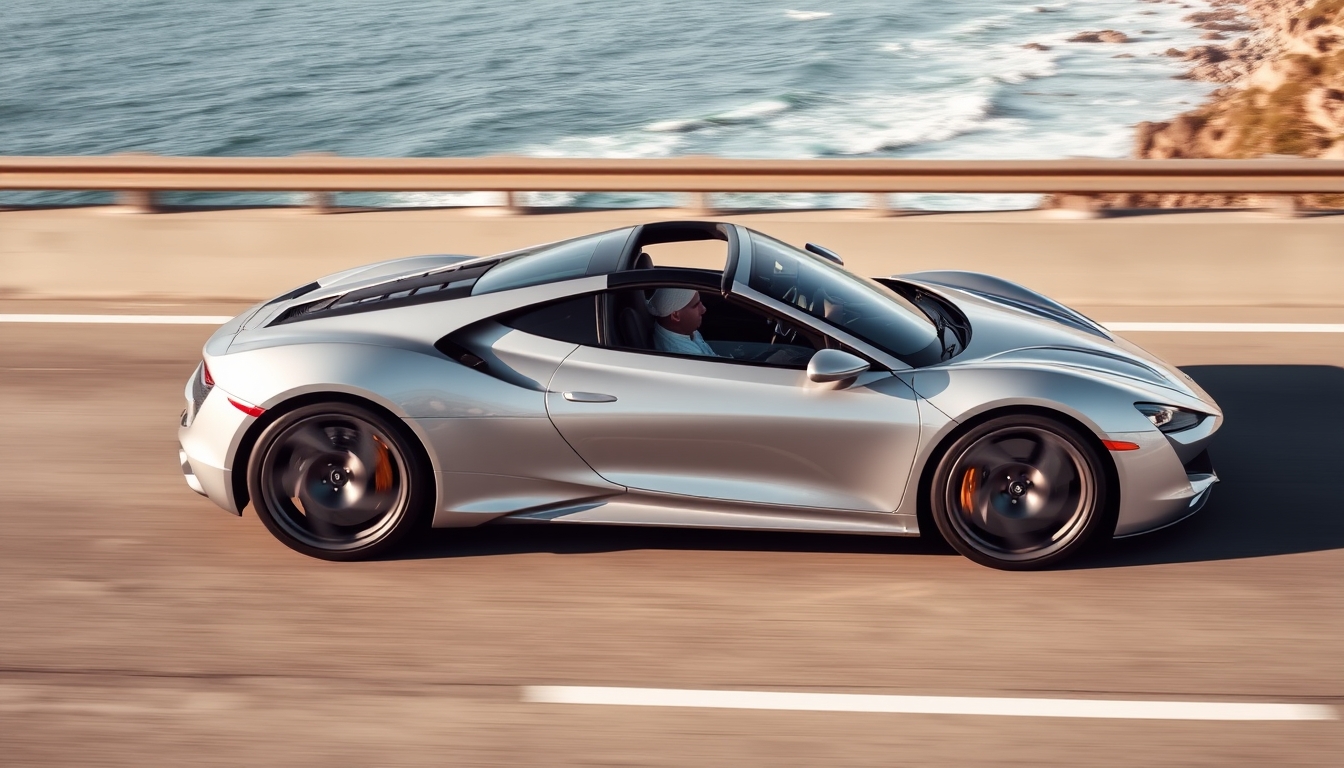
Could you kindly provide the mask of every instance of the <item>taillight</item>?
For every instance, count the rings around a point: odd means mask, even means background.
[[[214,382],[203,360],[199,370],[193,375],[190,385],[190,405],[188,414],[183,418],[183,425],[188,426],[199,412],[209,393],[213,390]]]
[[[241,402],[233,398],[228,398],[229,403],[239,410],[251,417],[259,417],[264,413],[264,409],[256,406]]]

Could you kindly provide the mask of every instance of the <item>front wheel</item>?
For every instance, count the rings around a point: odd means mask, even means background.
[[[1008,570],[1026,570],[1049,566],[1079,551],[1112,523],[1107,478],[1099,452],[1077,431],[1054,419],[1032,415],[1012,415],[991,419],[969,430],[951,445],[938,464],[931,489],[932,518],[945,539],[963,555],[983,565]]]
[[[278,540],[301,553],[328,560],[359,560],[383,555],[415,528],[429,502],[431,487],[426,462],[397,425],[367,409],[347,403],[325,403],[301,407],[282,415],[261,434],[249,464],[248,489],[259,518]]]

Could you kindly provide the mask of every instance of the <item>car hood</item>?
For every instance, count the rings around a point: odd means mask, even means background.
[[[984,366],[1060,366],[1113,376],[1181,393],[1216,407],[1211,399],[1189,376],[1167,362],[1120,337],[1076,311],[1020,285],[991,276],[966,272],[930,272],[901,275],[896,277],[951,300],[966,316],[972,328],[971,339],[965,350],[942,365],[949,367]]]

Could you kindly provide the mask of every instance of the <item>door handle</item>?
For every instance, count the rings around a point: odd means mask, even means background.
[[[563,393],[563,397],[568,401],[586,403],[600,403],[617,402],[616,396],[601,393],[568,391]]]

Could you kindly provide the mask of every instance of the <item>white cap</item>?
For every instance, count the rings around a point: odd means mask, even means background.
[[[659,288],[648,301],[649,311],[656,317],[666,317],[688,306],[698,294],[697,290],[685,288]]]

